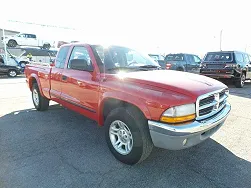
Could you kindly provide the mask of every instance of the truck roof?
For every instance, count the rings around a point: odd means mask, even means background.
[[[235,50],[231,50],[229,51],[216,51],[206,52],[209,53],[241,53],[248,54],[245,52]]]

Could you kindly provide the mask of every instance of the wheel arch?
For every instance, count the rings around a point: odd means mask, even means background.
[[[98,123],[99,125],[103,125],[106,118],[111,111],[116,108],[123,107],[127,107],[132,108],[140,113],[147,119],[151,119],[150,113],[149,112],[145,104],[139,101],[141,100],[134,99],[129,101],[129,100],[127,99],[131,97],[120,97],[110,96],[105,98],[100,102],[99,106],[98,117]]]
[[[28,80],[28,85],[31,92],[32,90],[32,88],[35,83],[37,84],[41,95],[44,97],[44,95],[41,88],[41,84],[39,80],[37,75],[35,74],[31,74],[31,75]]]
[[[7,43],[8,45],[9,41],[14,41],[18,46],[18,43],[16,39],[11,38],[12,39],[9,39]]]

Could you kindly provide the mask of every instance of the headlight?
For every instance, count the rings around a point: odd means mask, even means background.
[[[194,120],[196,116],[195,115],[195,104],[187,104],[185,105],[184,105],[172,107],[166,110],[162,115],[160,119],[160,121],[168,123],[179,123]]]

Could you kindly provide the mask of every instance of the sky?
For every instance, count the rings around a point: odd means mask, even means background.
[[[167,0],[128,0],[124,1],[114,0],[73,0],[69,1],[37,0],[13,0],[11,1],[1,2],[1,7],[7,7],[2,9],[4,17],[1,16],[0,24],[0,28],[12,28],[17,29],[22,32],[29,32],[34,33],[41,37],[56,40],[78,40],[86,42],[106,43],[116,43],[134,47],[148,53],[176,53],[180,52],[197,54],[202,57],[206,52],[211,51],[220,50],[220,33],[222,29],[222,50],[239,50],[251,53],[251,29],[250,25],[251,3],[247,0],[230,1],[220,0],[175,0],[171,1]],[[76,30],[50,28],[27,24],[20,24],[11,22],[7,20],[12,20],[65,27],[74,28]],[[8,13],[11,9],[11,14]]]

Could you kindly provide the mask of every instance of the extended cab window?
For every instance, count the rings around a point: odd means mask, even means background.
[[[64,66],[67,56],[69,50],[69,46],[64,46],[66,47],[62,47],[59,51],[57,57],[55,61],[55,67],[58,68],[62,68],[63,70]]]
[[[93,69],[92,62],[87,49],[85,47],[81,46],[77,46],[73,48],[68,64],[67,68],[70,69],[80,70],[87,71],[92,71]],[[75,63],[73,66],[72,62],[76,62]],[[74,60],[76,61],[71,61]]]

